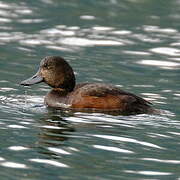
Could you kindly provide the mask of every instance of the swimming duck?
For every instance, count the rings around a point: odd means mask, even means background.
[[[69,64],[62,57],[56,56],[47,56],[40,62],[40,66],[38,71],[35,75],[28,79],[21,82],[20,85],[28,86],[42,82],[44,82],[53,88],[45,97],[44,103],[49,107],[57,108],[65,108],[79,110],[87,109],[91,110],[114,111],[118,111],[122,114],[132,114],[151,113],[155,110],[151,106],[150,102],[132,93],[127,92],[116,87],[112,85],[101,83],[81,83],[76,85],[75,80],[75,76],[73,70]]]

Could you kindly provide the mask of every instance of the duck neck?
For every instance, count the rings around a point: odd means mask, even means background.
[[[75,81],[75,77],[74,75],[71,79],[66,81],[62,84],[61,85],[59,88],[60,88],[67,92],[68,93],[73,91],[75,87],[75,83],[76,85]]]

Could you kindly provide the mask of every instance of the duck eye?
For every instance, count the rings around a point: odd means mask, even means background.
[[[46,68],[48,67],[48,64],[46,63],[42,66]]]

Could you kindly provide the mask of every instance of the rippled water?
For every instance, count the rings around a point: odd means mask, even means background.
[[[1,114],[0,119],[0,179],[46,180],[63,179],[96,179],[101,180],[118,179],[180,179],[180,173],[179,169],[180,163],[179,153],[180,145],[179,141],[180,133],[179,108],[180,92],[179,88],[180,52],[180,23],[179,19],[180,1],[176,0],[143,1],[139,0],[106,0],[94,1],[70,0],[66,1],[50,0],[37,0],[35,1],[0,1],[0,44],[1,48],[0,55],[0,110]],[[48,109],[43,105],[43,98],[50,88],[44,84],[36,85],[30,88],[24,88],[19,86],[20,81],[32,75],[37,69],[39,61],[46,55],[60,55],[66,58],[75,71],[78,82],[104,82],[114,84],[124,89],[135,93],[153,102],[156,108],[163,110],[163,115],[148,115],[124,116],[99,113],[65,112]]]

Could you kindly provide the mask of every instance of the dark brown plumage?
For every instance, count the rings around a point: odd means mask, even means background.
[[[151,113],[155,110],[151,107],[151,103],[147,101],[140,97],[128,92],[122,90],[114,86],[106,84],[100,83],[83,83],[75,85],[75,78],[74,73],[71,67],[63,58],[56,56],[51,56],[45,58],[41,61],[39,70],[33,77],[21,82],[21,86],[22,85],[26,86],[38,83],[43,81],[49,85],[54,88],[45,96],[45,104],[50,107],[59,108],[79,109],[79,110],[83,109],[87,109],[107,111],[118,111],[122,114],[134,114],[147,113]]]

